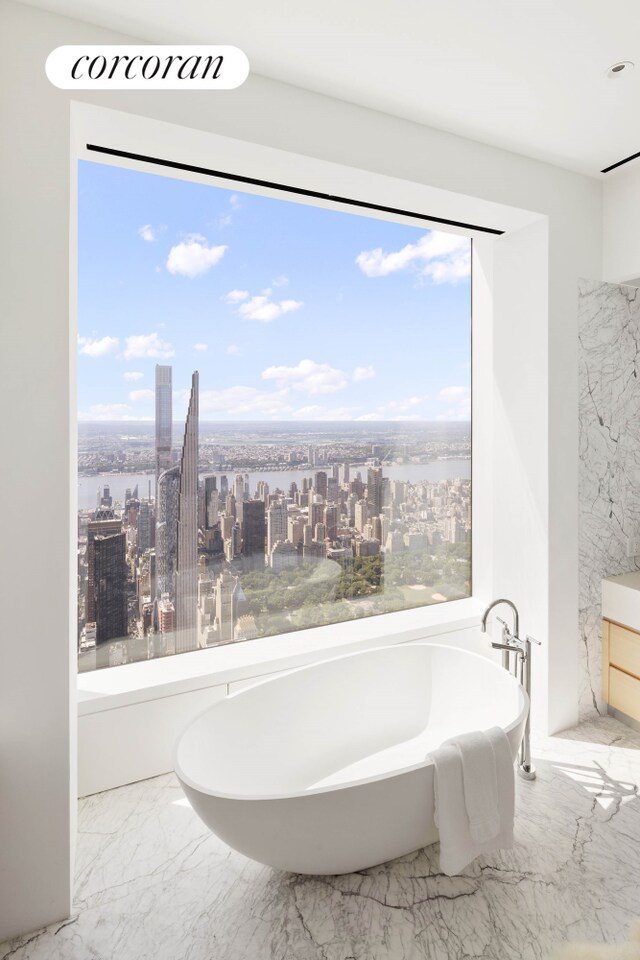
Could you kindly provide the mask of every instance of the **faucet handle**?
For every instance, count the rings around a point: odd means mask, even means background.
[[[509,636],[509,637],[513,636],[510,628],[507,622],[500,617],[496,616],[496,621],[502,625],[503,636]]]
[[[526,640],[530,642],[539,646],[541,646],[542,642],[536,639],[529,635],[526,635]]]

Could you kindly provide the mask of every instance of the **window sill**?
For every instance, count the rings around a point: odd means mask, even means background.
[[[369,647],[429,638],[476,626],[480,623],[481,606],[474,597],[450,603],[363,619],[250,641],[239,642],[204,650],[84,673],[78,675],[78,716],[85,715],[207,688],[265,676]]]

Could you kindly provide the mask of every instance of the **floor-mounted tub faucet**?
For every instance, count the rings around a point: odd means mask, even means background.
[[[497,618],[502,625],[502,643],[492,641],[492,648],[502,650],[502,666],[509,671],[510,667],[510,654],[515,654],[514,675],[519,676],[520,681],[526,692],[529,699],[529,707],[518,762],[518,771],[521,777],[528,780],[535,780],[536,774],[531,761],[530,741],[531,689],[531,643],[541,643],[528,635],[523,641],[519,636],[519,616],[517,608],[513,602],[507,599],[502,598],[494,601],[488,606],[483,615],[481,623],[481,631],[486,633],[488,616],[495,607],[501,604],[505,604],[512,608],[514,619],[513,633],[505,621]]]

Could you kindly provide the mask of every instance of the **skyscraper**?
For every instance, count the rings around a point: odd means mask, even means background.
[[[198,455],[199,433],[198,425],[199,407],[199,376],[197,371],[192,374],[192,384],[179,466],[179,480],[175,592],[176,624],[176,653],[197,649],[197,611],[198,591],[197,587],[198,503]]]
[[[361,534],[364,530],[364,528],[368,521],[370,508],[366,500],[362,499],[355,504],[355,527]]]
[[[157,485],[160,475],[171,467],[172,427],[172,366],[156,365],[155,370],[155,426],[156,490],[157,496]]]
[[[87,584],[86,607],[86,621],[95,622],[97,617],[96,606],[96,599],[98,584],[96,577],[95,542],[97,537],[110,537],[122,533],[122,521],[114,518],[113,511],[103,510],[97,510],[95,519],[89,522],[87,528]]]
[[[127,638],[128,634],[126,546],[126,533],[122,532],[109,535],[95,535],[93,542],[93,601],[92,605],[96,627],[96,644],[99,645],[113,639]]]
[[[337,536],[339,516],[339,510],[338,506],[332,504],[325,507],[323,517],[327,538],[332,542],[336,540]]]
[[[243,514],[242,527],[243,531],[242,546],[242,552],[247,568],[252,569],[260,569],[264,567],[265,559],[265,505],[263,500],[249,500],[243,503]]]
[[[204,525],[208,530],[217,520],[217,505],[216,508],[216,516],[212,523],[209,513],[212,493],[217,491],[217,479],[216,475],[209,475],[204,478],[204,503],[205,521]]]
[[[151,527],[153,514],[152,513],[151,504],[143,499],[140,503],[137,519],[137,547],[138,557],[151,547]]]
[[[327,474],[323,471],[319,471],[315,474],[314,483],[314,488],[317,494],[326,499],[327,495]]]
[[[270,557],[275,542],[287,540],[287,504],[283,501],[275,501],[269,508],[267,514],[267,553]]]
[[[216,526],[218,522],[219,510],[219,496],[217,490],[213,490],[209,495],[206,506],[206,526],[207,530],[210,530]]]
[[[175,465],[162,473],[158,479],[157,490],[156,558],[157,564],[157,591],[161,596],[167,594],[172,601],[175,595],[175,580],[177,541],[177,527],[178,505],[180,470],[179,466]]]
[[[236,579],[224,570],[221,575],[217,578],[216,587],[215,615],[217,631],[217,642],[228,642],[234,640],[234,604],[233,597],[236,586]]]
[[[367,499],[369,506],[371,516],[378,516],[382,510],[382,501],[383,477],[381,468],[369,468],[367,480]]]

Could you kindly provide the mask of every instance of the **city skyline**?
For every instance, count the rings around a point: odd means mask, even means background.
[[[191,372],[197,365],[201,376],[201,419],[206,420],[321,420],[468,419],[470,367],[470,239],[455,235],[221,188],[81,161],[79,165],[79,331],[78,404],[80,420],[154,420],[154,364],[173,365],[174,422],[185,418]]]
[[[470,454],[470,437],[463,431],[457,436],[363,444],[338,437],[338,444],[280,440],[279,450],[289,465],[301,466],[305,471],[281,486],[266,467],[252,487],[248,472],[201,474],[202,460],[199,441],[199,372],[194,370],[180,449],[167,449],[167,429],[173,409],[166,389],[172,378],[171,365],[155,366],[157,420],[148,452],[157,470],[173,461],[157,478],[155,498],[141,496],[138,481],[127,489],[123,504],[113,497],[108,483],[101,489],[95,509],[78,511],[78,664],[81,671],[170,655],[417,606],[467,596],[470,589],[471,477],[412,482],[385,476],[383,463],[409,463],[427,470],[434,452],[457,465],[459,455]],[[253,453],[273,455],[272,444],[259,443]],[[211,446],[203,457],[208,464],[222,459]]]

